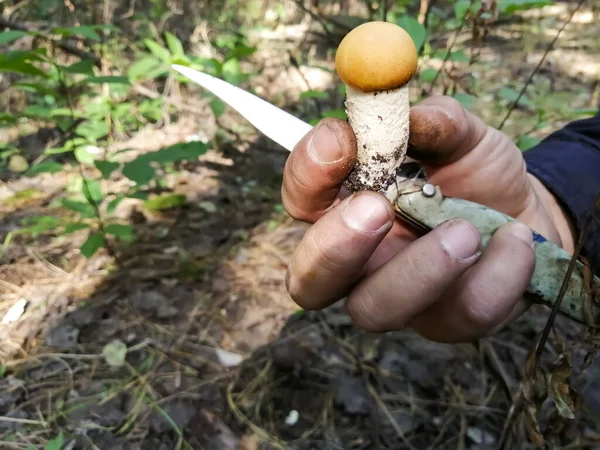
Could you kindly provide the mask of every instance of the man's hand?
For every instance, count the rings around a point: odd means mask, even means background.
[[[449,342],[478,338],[500,327],[524,312],[527,306],[521,300],[534,268],[534,256],[531,233],[525,224],[572,253],[574,244],[574,234],[565,214],[551,193],[535,178],[528,174],[520,151],[504,134],[488,126],[449,97],[431,97],[411,109],[409,156],[421,162],[431,183],[439,185],[445,195],[462,198],[485,205],[516,218],[520,223],[503,227],[493,237],[485,251],[480,251],[480,235],[473,226],[460,220],[448,221],[424,236],[416,236],[400,221],[395,218],[392,205],[382,194],[362,192],[349,196],[343,192],[342,183],[348,175],[357,152],[353,131],[345,121],[325,119],[298,144],[286,163],[282,192],[285,209],[294,218],[314,224],[308,231],[293,255],[288,269],[286,284],[291,297],[305,309],[321,309],[347,296],[347,310],[357,325],[369,331],[380,332],[411,327],[428,339]]]

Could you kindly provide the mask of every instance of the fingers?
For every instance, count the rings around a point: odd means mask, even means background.
[[[428,98],[411,109],[411,127],[409,155],[422,163],[430,182],[440,186],[445,195],[457,197],[480,203],[514,217],[524,211],[536,207],[530,203],[534,197],[522,153],[506,135],[498,130],[488,126],[479,118],[466,110],[453,97],[437,96]]]
[[[284,172],[282,191],[282,198],[284,206],[290,216],[296,219],[312,223],[322,216],[335,202],[343,182],[349,174],[353,166],[357,154],[356,141],[352,128],[344,121],[337,119],[324,119],[300,141],[287,160]]]
[[[460,221],[449,221],[407,247],[378,271],[358,285],[348,298],[348,311],[357,324],[368,331],[380,332],[411,327],[428,339],[444,342],[456,342],[477,338],[513,318],[524,311],[525,306],[519,302],[532,274],[535,262],[531,233],[528,228],[521,224],[503,227],[494,235],[483,253],[479,256],[477,232],[471,225]]]
[[[532,244],[532,234],[528,227],[519,223],[502,228],[494,235],[478,263],[465,274],[446,294],[436,305],[415,320],[411,326],[426,338],[446,342],[456,342],[480,338],[517,317],[525,311],[527,306],[522,297],[531,277],[535,263],[535,256]]]
[[[437,301],[477,260],[480,254],[480,237],[474,226],[462,220],[451,220],[441,225],[426,235],[412,243],[355,287],[347,300],[348,312],[358,326],[372,332],[383,332],[404,328],[418,315]]]
[[[417,159],[425,164],[436,165],[446,165],[456,161],[475,148],[485,135],[490,130],[483,121],[476,116],[466,111],[457,100],[447,96],[433,96],[412,107],[410,113],[410,133],[408,153],[410,157]]]
[[[366,191],[356,194],[342,201],[308,230],[303,239],[292,256],[286,278],[286,288],[295,302],[305,309],[316,309],[325,307],[344,297],[351,288],[364,273],[365,265],[391,228],[394,221],[394,213],[391,203],[381,195]]]

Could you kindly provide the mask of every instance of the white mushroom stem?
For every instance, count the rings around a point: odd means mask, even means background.
[[[352,172],[346,181],[347,186],[351,191],[368,190],[384,192],[395,179],[396,170],[402,163],[406,155],[409,135],[409,90],[407,84],[400,88],[393,90],[366,93],[346,85],[346,110],[349,122],[357,138],[358,151],[356,164]]]

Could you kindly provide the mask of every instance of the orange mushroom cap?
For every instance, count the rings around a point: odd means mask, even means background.
[[[401,27],[391,23],[379,21],[374,21],[360,25],[347,34],[340,44],[336,53],[336,70],[344,83],[359,90],[366,92],[389,90],[401,87],[410,81],[417,69],[418,59],[416,47],[410,35]]]

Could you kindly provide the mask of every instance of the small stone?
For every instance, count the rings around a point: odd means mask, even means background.
[[[335,401],[339,405],[349,414],[355,414],[364,415],[370,413],[372,407],[372,403],[370,395],[362,379],[351,377],[344,377],[340,379],[340,383],[337,390]]]
[[[45,344],[50,347],[71,348],[77,345],[80,330],[72,325],[65,324],[52,329],[47,335],[45,339]]]

